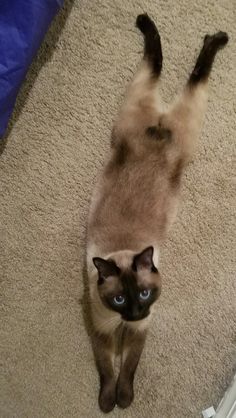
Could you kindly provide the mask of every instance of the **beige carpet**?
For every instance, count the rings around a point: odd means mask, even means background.
[[[82,302],[84,289],[83,268],[85,228],[91,189],[109,147],[109,136],[113,118],[122,99],[127,81],[131,79],[142,53],[142,37],[134,27],[135,16],[145,10],[156,20],[162,36],[164,55],[163,82],[167,101],[181,87],[192,65],[204,34],[221,29],[229,32],[230,44],[217,58],[210,82],[210,99],[201,140],[195,160],[186,173],[182,204],[177,222],[163,251],[160,268],[164,278],[163,292],[156,317],[152,325],[135,383],[136,396],[134,404],[125,411],[113,410],[112,417],[157,418],[196,418],[201,416],[201,410],[213,404],[217,405],[235,371],[236,359],[236,289],[234,255],[235,241],[234,218],[235,195],[233,164],[235,149],[235,109],[236,53],[235,1],[229,0],[178,0],[144,1],[103,0],[81,0],[67,6],[54,22],[30,71],[20,95],[6,146],[0,160],[0,264],[1,268],[0,355],[0,418],[97,418],[102,416],[97,406],[98,381],[89,340],[84,323]]]

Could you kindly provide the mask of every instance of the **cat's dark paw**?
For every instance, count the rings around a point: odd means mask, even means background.
[[[212,47],[216,49],[219,49],[224,47],[228,42],[229,38],[227,33],[225,32],[220,31],[213,35],[205,35],[204,40],[204,45],[206,48],[210,48]]]
[[[157,29],[155,24],[148,15],[146,12],[145,14],[141,14],[137,16],[136,23],[136,25],[145,36],[148,33],[154,33],[152,34],[158,33]]]
[[[117,387],[116,402],[119,407],[123,409],[124,409],[130,406],[133,401],[134,397],[133,385],[131,384],[123,383],[125,384],[119,383],[118,383]]]
[[[116,404],[116,389],[115,384],[108,384],[101,387],[99,397],[99,405],[102,412],[107,413],[111,412],[114,408]]]

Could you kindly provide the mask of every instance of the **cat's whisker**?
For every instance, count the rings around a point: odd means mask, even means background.
[[[93,334],[104,335],[105,332],[106,334],[106,327],[113,325],[118,327],[119,325],[119,323],[118,318],[111,318],[111,319],[104,321],[98,330],[97,329],[93,331]]]

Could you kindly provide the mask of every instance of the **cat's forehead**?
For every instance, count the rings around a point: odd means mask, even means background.
[[[135,255],[143,249],[144,245],[143,245],[141,249],[135,251],[127,250],[118,251],[110,254],[105,258],[109,258],[112,259],[121,270],[126,270],[130,268],[132,266]],[[155,246],[154,247],[153,259],[155,267],[158,267],[159,261],[159,252],[158,248]]]
[[[103,284],[100,288],[101,294],[104,296],[112,297],[118,294],[129,293],[131,289],[136,290],[138,289],[138,285],[136,275],[132,270],[128,269],[121,271],[121,274],[118,276],[111,276],[105,280]]]
[[[123,280],[129,280],[134,282],[139,288],[151,287],[159,285],[159,275],[154,274],[146,269],[144,269],[135,273],[132,271],[132,267],[134,256],[137,253],[129,250],[124,250],[112,254],[108,257],[115,261],[116,265],[120,268],[121,272],[122,272]]]
[[[150,271],[146,269],[141,270],[135,273],[129,265],[126,269],[122,269],[120,278],[122,284],[124,288],[127,285],[134,287],[132,288],[139,289],[152,288],[157,286],[158,284],[159,278],[159,274],[155,274]]]
[[[123,292],[123,288],[121,280],[116,276],[110,276],[100,287],[100,294],[103,296],[107,296],[111,297],[117,295],[115,294],[121,293]]]

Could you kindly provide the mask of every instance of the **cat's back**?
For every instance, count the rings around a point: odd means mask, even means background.
[[[89,241],[104,247],[104,253],[128,248],[137,250],[138,242],[149,245],[156,241],[162,241],[165,237],[169,225],[172,221],[176,211],[179,183],[179,173],[180,169],[175,162],[170,163],[165,149],[161,149],[157,152],[146,152],[145,148],[139,153],[134,153],[124,141],[114,148],[111,156],[95,188],[92,200],[89,220],[88,237]]]

